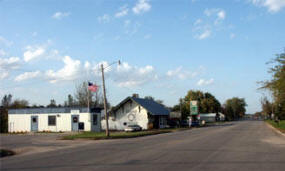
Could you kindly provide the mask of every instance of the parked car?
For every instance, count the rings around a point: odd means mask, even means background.
[[[142,129],[142,127],[138,125],[129,125],[123,130],[126,132],[130,132],[141,131]]]

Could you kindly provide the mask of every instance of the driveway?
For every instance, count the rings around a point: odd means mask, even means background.
[[[241,121],[221,126],[216,126],[158,135],[138,138],[101,141],[92,141],[92,143],[80,146],[42,153],[20,156],[9,157],[0,159],[2,170],[123,170],[137,170],[172,170],[234,170],[278,170],[282,171],[285,170],[285,137],[277,133],[261,121]]]

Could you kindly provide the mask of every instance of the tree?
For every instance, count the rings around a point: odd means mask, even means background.
[[[177,109],[181,110],[182,118],[182,119],[186,119],[190,114],[190,101],[195,100],[199,101],[198,102],[199,109],[199,113],[218,113],[221,109],[221,105],[219,101],[210,93],[207,92],[205,93],[201,91],[189,90],[187,94],[184,98],[179,100],[179,104],[174,106],[173,109],[173,110],[177,110]]]
[[[64,102],[64,106],[71,107],[75,107],[77,105],[75,100],[71,94],[69,94],[67,99],[68,100]]]
[[[11,104],[11,108],[17,109],[21,108],[25,108],[29,107],[29,102],[27,100],[21,99],[23,100],[18,99],[14,100],[15,101]]]
[[[273,106],[274,105],[270,102],[269,101],[267,98],[268,97],[264,97],[260,100],[262,107],[262,112],[261,112],[263,116],[270,117],[274,109]]]
[[[5,108],[7,108],[11,105],[12,101],[12,95],[10,94],[6,95],[3,96],[5,97],[3,97],[1,105]]]
[[[0,114],[0,131],[1,133],[5,133],[8,132],[8,109],[10,106],[12,102],[12,95],[10,94],[6,95],[5,94],[1,101]]]
[[[247,105],[244,98],[233,97],[233,98],[226,100],[225,104],[224,105],[224,112],[226,116],[227,119],[230,120],[242,118],[245,114],[246,110],[245,108]]]
[[[49,106],[48,104],[47,107],[57,107],[56,102],[54,99],[51,99],[50,102]]]
[[[284,52],[276,55],[276,58],[269,62],[269,64],[273,64],[274,66],[270,68],[268,72],[271,74],[272,78],[269,80],[260,82],[262,85],[261,89],[266,89],[270,91],[272,93],[273,97],[273,102],[274,100],[273,106],[275,113],[280,119],[285,119],[285,50],[284,48]]]
[[[92,92],[88,90],[88,84],[87,82],[83,82],[82,84],[76,87],[75,98],[77,102],[77,105],[83,107],[87,107],[88,105],[88,101],[89,99],[89,103],[90,107],[103,107],[104,105],[103,97],[101,91],[98,89],[96,92]],[[107,101],[107,107],[111,105],[108,102]]]

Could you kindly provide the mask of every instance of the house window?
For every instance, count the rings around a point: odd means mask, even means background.
[[[37,118],[35,117],[33,117],[32,120],[33,123],[36,123],[37,122]]]
[[[139,114],[141,111],[141,107],[139,105]]]
[[[48,116],[48,126],[55,126],[56,124],[56,116]]]
[[[97,114],[93,114],[93,125],[97,125]]]

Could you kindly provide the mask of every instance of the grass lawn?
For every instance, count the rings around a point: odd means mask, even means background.
[[[106,137],[105,132],[81,132],[81,133],[64,136],[63,137],[62,139],[66,140],[83,139],[91,139],[95,140],[104,139],[108,139],[127,138],[133,138],[143,136],[160,134],[165,133],[173,132],[188,129],[186,128],[178,128],[174,129],[165,129],[153,130],[134,132],[110,132],[110,136],[108,137]]]
[[[274,127],[280,130],[281,132],[285,133],[285,120],[281,120],[279,124],[279,127],[276,122],[273,121],[275,120],[266,120],[266,122],[270,124]]]

